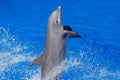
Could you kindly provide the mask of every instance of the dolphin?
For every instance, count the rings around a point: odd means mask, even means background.
[[[62,24],[61,17],[61,6],[58,6],[58,7],[50,16],[48,20],[47,28],[46,39],[45,47],[44,51],[41,55],[37,57],[31,62],[30,66],[35,65],[36,65],[36,64],[41,66],[41,80],[58,80],[58,77],[59,73],[56,73],[56,74],[53,79],[48,79],[50,78],[45,79],[52,70],[54,68],[57,66],[59,66],[64,59],[65,59],[66,45],[66,37],[73,38],[80,38],[81,36],[77,33],[72,31],[72,28],[70,26],[66,25],[63,26]]]

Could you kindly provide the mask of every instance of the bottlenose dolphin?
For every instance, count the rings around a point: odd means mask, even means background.
[[[48,73],[52,71],[53,68],[60,65],[61,63],[65,58],[66,42],[66,37],[68,36],[70,38],[77,37],[81,37],[80,35],[75,32],[72,31],[71,27],[67,25],[63,26],[62,27],[61,18],[61,6],[57,6],[59,7],[50,15],[48,22],[47,29],[46,40],[45,49],[43,53],[32,61],[30,65],[31,65],[31,66],[36,64],[41,66],[41,80],[59,80],[57,79],[59,74],[59,73],[52,77],[55,77],[52,79],[48,79],[50,78],[45,79],[48,75]]]

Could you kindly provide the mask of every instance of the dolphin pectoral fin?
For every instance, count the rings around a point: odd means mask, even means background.
[[[65,29],[65,34],[70,38],[81,38],[81,37],[78,33],[71,31],[66,31]]]
[[[42,65],[44,63],[45,55],[44,53],[34,59],[30,64],[30,66],[35,65]]]

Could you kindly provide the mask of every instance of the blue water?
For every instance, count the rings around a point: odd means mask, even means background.
[[[65,24],[70,25],[74,31],[79,33],[82,37],[81,39],[71,39],[67,38],[67,48],[65,64],[65,69],[64,69],[60,78],[62,80],[120,80],[120,1],[118,0],[67,0],[69,1],[61,0],[0,0],[0,80],[40,80],[41,70],[40,72],[39,66],[30,67],[29,65],[32,60],[37,56],[43,52],[44,48],[46,32],[47,21],[50,14],[60,5],[62,6],[62,23]]]

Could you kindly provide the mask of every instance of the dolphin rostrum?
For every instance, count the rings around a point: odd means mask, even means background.
[[[30,65],[31,65],[31,66],[36,64],[41,66],[41,80],[57,80],[59,74],[56,74],[53,79],[48,79],[50,78],[45,79],[52,70],[54,68],[57,66],[59,66],[61,63],[65,58],[66,42],[66,37],[68,36],[69,38],[80,37],[81,37],[80,35],[75,32],[73,32],[69,25],[62,26],[61,19],[61,6],[59,6],[50,16],[48,22],[47,28],[46,41],[45,49],[43,53],[32,61]]]

